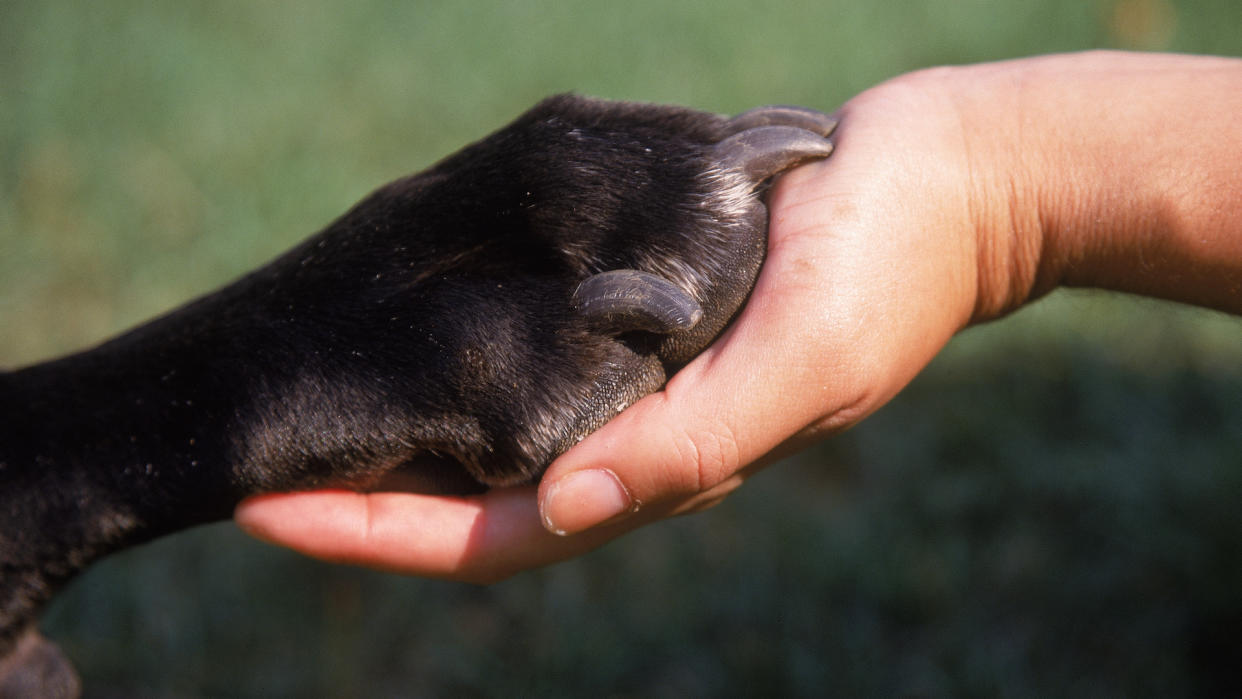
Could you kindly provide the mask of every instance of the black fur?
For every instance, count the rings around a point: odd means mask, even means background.
[[[317,235],[261,269],[206,297],[84,353],[0,375],[0,657],[10,654],[52,592],[92,561],[114,550],[196,524],[229,517],[238,500],[255,493],[345,484],[364,490],[426,453],[461,465],[472,481],[487,487],[529,482],[556,456],[635,400],[661,387],[667,375],[714,339],[742,303],[759,269],[765,245],[766,213],[758,198],[759,182],[727,167],[717,143],[751,124],[678,108],[602,102],[562,95],[545,101],[499,132],[420,173],[383,186]],[[662,276],[698,302],[704,314],[696,327],[664,335],[601,329],[575,311],[570,298],[585,277],[623,267]],[[826,153],[791,155],[788,163]]]

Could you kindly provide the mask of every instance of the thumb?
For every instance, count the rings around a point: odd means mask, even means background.
[[[674,498],[694,495],[719,484],[740,468],[741,456],[733,427],[721,419],[690,413],[666,392],[645,397],[556,461],[542,479],[539,496],[540,513],[545,527],[556,534],[570,534],[613,521]]]
[[[775,450],[820,437],[856,422],[886,394],[867,390],[871,372],[853,369],[883,366],[867,348],[874,343],[873,323],[858,315],[870,305],[860,302],[848,271],[855,267],[862,278],[873,276],[866,267],[847,262],[872,259],[839,244],[843,236],[826,234],[812,207],[802,207],[802,218],[772,215],[768,256],[751,295],[737,318],[713,344],[675,375],[662,391],[642,398],[555,461],[544,475],[539,488],[539,509],[545,527],[556,534],[571,534],[644,510],[643,520],[680,512],[716,502],[755,468],[771,459]],[[801,182],[813,201],[821,185],[813,177],[823,166],[814,163],[786,175],[777,183],[771,198],[774,213],[790,182]],[[839,256],[825,250],[825,239],[845,249]]]
[[[742,481],[749,467],[813,421],[825,399],[817,394],[826,388],[803,375],[812,371],[810,362],[785,362],[773,356],[783,354],[780,324],[746,320],[762,313],[755,298],[737,323],[705,353],[681,370],[661,392],[643,398],[556,460],[542,479],[539,492],[540,513],[545,527],[556,534],[570,534],[622,518],[639,510],[682,511],[715,502]]]

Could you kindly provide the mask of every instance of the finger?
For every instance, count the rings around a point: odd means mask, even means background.
[[[818,299],[825,298],[813,252],[795,239],[782,240],[775,226],[772,247],[752,297],[735,323],[714,345],[679,372],[662,391],[639,401],[557,460],[549,469],[540,486],[541,510],[546,528],[559,533],[580,532],[603,521],[622,518],[659,500],[701,492],[734,478],[742,467],[757,461],[828,412],[844,413],[852,394],[832,379],[830,358],[825,361],[820,338],[833,319],[822,317]],[[859,329],[846,327],[833,334],[841,342]]]
[[[556,461],[541,482],[540,511],[548,530],[562,535],[582,532],[603,523],[624,521],[629,516],[670,499],[684,499],[708,490],[728,492],[740,484],[741,469],[761,458],[805,424],[797,413],[760,408],[748,419],[743,408],[730,402],[728,391],[753,395],[755,386],[748,386],[745,377],[733,381],[694,376],[702,367],[686,368],[680,383],[699,382],[689,391],[672,384],[663,392],[642,399]],[[763,404],[763,397],[755,397],[749,405]]]
[[[235,521],[248,534],[325,561],[351,564],[406,574],[483,583],[498,581],[516,572],[578,555],[621,533],[625,529],[601,530],[575,537],[553,536],[540,524],[533,487],[494,490],[480,496],[450,497],[403,493],[358,493],[342,491],[323,491],[265,495],[245,500],[235,511]]]

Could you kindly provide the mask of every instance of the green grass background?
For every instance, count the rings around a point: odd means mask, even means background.
[[[319,564],[247,539],[227,524],[205,528],[111,558],[74,583],[50,610],[43,626],[76,660],[93,697],[704,696],[1198,696],[1241,690],[1242,574],[1242,321],[1153,301],[1063,292],[1012,318],[964,333],[901,397],[861,427],[771,469],[712,512],[648,528],[583,558],[484,588],[411,579]],[[777,101],[831,109],[862,88],[916,67],[1097,47],[1242,53],[1242,5],[1235,0],[768,0],[588,2],[250,2],[0,1],[0,366],[16,366],[87,345],[237,276],[306,236],[384,180],[418,169],[499,126],[544,95],[567,90],[614,98],[673,102],[726,113]]]

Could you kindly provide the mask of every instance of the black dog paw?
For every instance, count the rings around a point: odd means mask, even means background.
[[[829,155],[833,118],[794,107],[764,107],[730,119],[680,108],[608,102],[563,95],[543,102],[500,131],[423,172],[383,187],[319,235],[266,270],[264,280],[281,304],[300,309],[295,331],[270,343],[307,342],[299,354],[311,357],[288,382],[285,405],[337,405],[334,414],[367,415],[367,419],[326,424],[301,407],[275,422],[279,429],[249,434],[264,455],[293,456],[270,469],[274,473],[298,473],[320,453],[343,450],[354,464],[358,453],[384,453],[393,443],[430,451],[460,462],[478,482],[492,486],[530,481],[552,459],[640,397],[659,389],[671,371],[697,354],[722,330],[750,292],[765,253],[767,214],[760,195],[768,178],[799,163]],[[267,367],[264,380],[283,374],[279,367]]]
[[[20,633],[55,590],[93,560],[118,549],[196,524],[226,518],[240,499],[261,492],[343,485],[366,490],[395,474],[459,474],[475,485],[496,486],[531,481],[558,455],[639,398],[660,388],[669,374],[707,346],[737,312],[753,284],[765,253],[767,214],[761,197],[766,179],[801,162],[829,155],[833,119],[810,110],[768,106],[731,119],[679,108],[607,102],[564,96],[546,100],[505,128],[427,170],[380,188],[319,234],[239,281],[89,351],[0,375],[0,565],[0,658],[13,651]],[[34,668],[56,668],[53,653],[31,654]],[[10,684],[35,675],[11,675]]]
[[[636,267],[602,272],[586,278],[574,293],[573,305],[599,329],[617,335],[630,331],[641,331],[665,336],[655,353],[667,368],[686,362],[708,345],[737,310],[753,284],[766,248],[767,211],[759,195],[764,184],[773,176],[803,162],[828,156],[832,145],[825,139],[835,126],[835,120],[821,113],[796,107],[762,107],[716,125],[722,138],[702,149],[699,177],[681,192],[682,209],[697,208],[683,218],[676,202],[654,214],[675,219],[674,228],[664,230],[657,240],[648,239],[646,231],[663,228],[655,221],[634,222],[643,229],[634,233],[630,248]]]
[[[764,107],[730,119],[686,109],[559,96],[546,100],[494,134],[429,168],[380,188],[318,234],[240,281],[86,353],[0,377],[1,416],[15,425],[11,442],[0,446],[13,463],[52,463],[109,492],[116,511],[164,530],[227,516],[239,499],[258,492],[338,485],[373,488],[380,477],[430,454],[460,464],[474,482],[491,487],[531,481],[554,458],[640,397],[659,389],[672,371],[706,347],[735,314],[753,285],[765,252],[767,215],[761,196],[768,178],[799,163],[829,155],[833,119],[815,111],[789,107]]]

